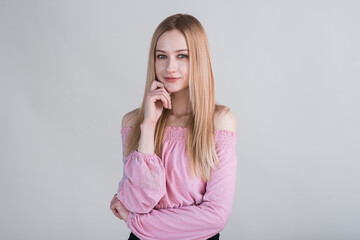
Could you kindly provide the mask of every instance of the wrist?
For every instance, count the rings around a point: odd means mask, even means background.
[[[129,214],[129,210],[126,209],[122,209],[121,213],[120,214],[121,218],[126,222],[127,222],[127,219]]]
[[[157,122],[147,122],[143,121],[140,125],[140,130],[142,131],[146,130],[147,131],[155,131],[156,123]]]
[[[126,222],[124,223],[127,223],[128,215],[129,215],[129,211],[126,211],[125,215],[124,213],[124,219],[122,219]]]

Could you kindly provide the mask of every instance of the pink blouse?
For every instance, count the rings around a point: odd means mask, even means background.
[[[187,129],[180,127],[167,127],[162,154],[162,159],[154,154],[145,154],[135,151],[131,152],[124,160],[124,166],[123,177],[119,184],[117,197],[130,212],[127,221],[127,225],[135,235],[144,240],[157,239],[175,240],[180,239],[207,239],[224,229],[231,212],[235,187],[237,162],[236,149],[237,134],[227,130],[215,130],[216,151],[221,164],[218,168],[213,169],[211,173],[211,181],[205,182],[199,177],[191,177],[188,159],[185,149],[186,143]],[[126,148],[126,139],[132,127],[126,127],[121,130],[123,146],[123,154]]]

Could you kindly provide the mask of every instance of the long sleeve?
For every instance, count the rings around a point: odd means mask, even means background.
[[[119,184],[117,195],[118,198],[129,211],[136,213],[146,213],[150,212],[164,195],[166,190],[165,179],[165,170],[161,160],[156,154],[144,154],[133,150],[124,160],[123,177]],[[126,146],[126,139],[129,129],[122,129],[123,147],[123,153],[125,152]]]
[[[206,185],[206,191],[203,197],[203,201],[200,205],[184,206],[177,208],[153,209],[150,213],[144,214],[139,214],[130,212],[127,221],[127,225],[135,235],[144,240],[157,239],[182,239],[206,239],[223,230],[227,222],[231,212],[235,187],[236,177],[237,158],[235,149],[236,145],[237,134],[229,131],[222,130],[218,132],[218,140],[216,145],[216,149],[221,165],[217,168],[212,170],[211,179]]]

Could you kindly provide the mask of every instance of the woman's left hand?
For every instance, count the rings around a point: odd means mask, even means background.
[[[116,193],[111,201],[110,208],[110,209],[114,214],[114,215],[120,219],[124,220],[126,223],[129,212],[117,197],[117,195]]]

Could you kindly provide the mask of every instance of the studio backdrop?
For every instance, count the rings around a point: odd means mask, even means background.
[[[158,0],[154,1],[20,0],[0,0],[0,239],[36,239],[41,240],[88,239],[126,239],[131,231],[108,208],[122,176],[121,119],[124,114],[140,106],[144,91],[148,52],[153,31],[163,18],[176,13],[188,13],[198,18],[205,28],[209,39],[215,77],[217,103],[228,106],[236,114],[239,139],[237,143],[238,164],[236,190],[232,214],[225,229],[221,233],[221,239],[234,240],[351,240],[360,238],[360,191],[359,162],[360,128],[360,64],[359,1],[268,1],[264,0],[254,1],[176,1]]]

